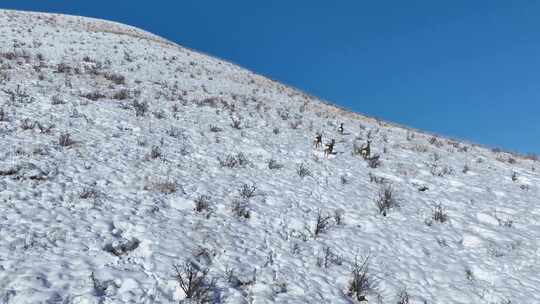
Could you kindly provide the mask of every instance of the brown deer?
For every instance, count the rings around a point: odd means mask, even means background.
[[[360,152],[361,156],[365,159],[369,158],[371,153],[371,147],[370,149],[371,140],[368,140],[366,145],[364,145],[360,148]]]
[[[314,145],[316,149],[321,145],[322,145],[322,134],[318,132],[317,132],[315,136],[315,138],[313,142],[313,146]]]
[[[330,143],[325,144],[324,152],[324,156],[327,157],[333,153],[333,149],[335,144],[335,140],[333,138]]]

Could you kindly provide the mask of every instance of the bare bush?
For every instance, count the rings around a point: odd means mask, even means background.
[[[440,147],[444,146],[444,142],[441,140],[440,140],[435,136],[434,136],[429,139],[429,143],[439,148],[442,148]]]
[[[64,63],[61,63],[56,66],[55,74],[56,73],[70,73],[72,69],[68,64]]]
[[[372,284],[368,274],[369,268],[369,261],[370,257],[369,255],[361,261],[359,261],[357,256],[352,266],[352,278],[349,284],[348,291],[348,295],[358,301],[367,301],[366,296],[368,292],[372,289]]]
[[[323,211],[319,209],[317,213],[315,224],[313,228],[312,235],[313,233],[314,238],[316,238],[322,233],[326,231],[330,228],[330,224],[331,224],[330,220],[332,217],[331,215],[323,213]]]
[[[196,301],[196,303],[212,303],[212,294],[214,287],[214,281],[207,281],[208,269],[203,269],[193,262],[187,261],[180,265],[173,265],[175,272],[175,278],[180,287],[184,292],[186,299],[190,299]]]
[[[135,99],[132,103],[134,110],[135,108],[136,116],[141,117],[145,116],[148,111],[149,107],[147,102],[146,101],[140,102],[136,100]]]
[[[386,216],[388,211],[392,208],[396,207],[397,203],[393,193],[393,189],[391,185],[389,184],[383,184],[379,190],[376,197],[375,202],[380,214],[384,216]]]
[[[210,196],[206,195],[199,195],[194,201],[195,205],[194,210],[198,212],[209,211],[210,209]]]
[[[27,118],[26,118],[22,121],[21,125],[21,129],[24,130],[31,130],[35,128],[36,124],[36,122],[31,122],[31,120]]]
[[[160,109],[161,110],[157,110],[152,112],[153,116],[157,119],[163,119],[167,117],[165,111]]]
[[[221,167],[235,168],[244,167],[249,163],[248,159],[246,157],[243,153],[240,152],[234,155],[232,154],[227,155],[224,160],[218,157],[218,161],[219,161]]]
[[[458,148],[458,152],[460,152],[465,153],[469,151],[469,146],[463,145],[464,146],[459,146]]]
[[[9,99],[12,104],[18,104],[16,103],[24,104],[31,103],[35,101],[35,99],[29,95],[25,89],[21,88],[22,87],[18,84],[15,90],[9,89],[2,89],[3,92],[9,96]]]
[[[174,138],[179,139],[186,139],[187,137],[185,134],[185,130],[174,126],[171,126],[168,130],[167,128],[166,134]]]
[[[436,222],[443,223],[447,221],[448,219],[448,215],[447,213],[439,203],[433,210],[432,217],[432,219]]]
[[[219,127],[214,125],[210,125],[210,131],[215,133],[220,132],[224,131],[223,130],[223,129]]]
[[[333,252],[329,246],[325,246],[323,250],[322,255],[317,257],[317,266],[327,268],[329,268],[331,264],[338,265],[342,265],[342,257]]]
[[[300,120],[296,120],[289,123],[290,128],[294,130],[297,129],[302,125],[302,121]]]
[[[375,175],[370,172],[371,173],[368,173],[369,178],[371,183],[382,184],[386,183],[387,181],[387,179],[383,177],[380,177]]]
[[[435,152],[433,152],[430,156],[431,159],[435,162],[439,161],[441,159],[441,155],[439,153]]]
[[[278,170],[284,167],[283,166],[283,165],[279,163],[274,159],[270,159],[268,162],[268,168],[272,170]]]
[[[429,151],[428,147],[424,145],[419,144],[415,144],[415,145],[411,147],[411,150],[420,153],[425,153]]]
[[[242,123],[242,119],[241,117],[237,117],[237,118],[231,116],[231,126],[235,129],[242,129],[241,124]]]
[[[59,105],[67,103],[62,99],[63,98],[59,95],[56,95],[52,96],[51,100],[51,104],[54,105]]]
[[[176,182],[168,179],[162,178],[146,178],[145,183],[143,189],[149,191],[154,191],[166,194],[171,194],[177,192],[178,186]]]
[[[411,298],[407,291],[405,289],[401,291],[400,292],[398,295],[398,300],[397,304],[410,304],[411,302]]]
[[[290,113],[289,109],[280,108],[276,110],[277,114],[279,115],[282,120],[288,120],[290,117]]]
[[[113,280],[101,281],[95,277],[95,275],[93,271],[90,276],[92,283],[94,294],[96,296],[100,298],[103,298],[106,294],[107,289],[111,286],[115,286],[115,282]]]
[[[430,172],[433,176],[442,177],[446,176],[447,175],[452,175],[454,172],[453,168],[452,168],[449,166],[442,166],[436,163],[433,163],[430,167]]]
[[[9,121],[8,115],[7,114],[3,108],[0,108],[0,121],[5,122]]]
[[[79,198],[84,199],[94,199],[98,198],[99,194],[99,193],[95,188],[91,187],[86,187],[82,189],[82,190],[79,194]]]
[[[113,99],[118,100],[125,100],[130,98],[130,95],[129,90],[125,89],[121,89],[113,94]]]
[[[92,101],[98,101],[98,100],[106,97],[107,96],[97,91],[93,91],[82,95],[82,97],[83,97]]]
[[[301,178],[308,177],[308,176],[311,177],[312,175],[311,171],[309,169],[306,164],[302,163],[300,164],[299,164],[296,171],[297,171],[297,173]]]
[[[128,62],[133,62],[134,60],[134,59],[131,54],[127,51],[124,51],[124,60]]]
[[[496,156],[496,160],[497,160],[504,163],[515,164],[517,163],[517,159],[508,153],[504,153],[500,152],[502,153]]]
[[[369,167],[374,169],[375,168],[379,167],[381,165],[380,156],[381,155],[375,155],[371,157],[368,157],[365,159],[368,164]]]
[[[208,98],[204,98],[206,99],[196,101],[197,106],[202,107],[202,106],[206,106],[214,108],[216,108],[218,107],[218,103],[220,100],[220,98],[216,97],[210,97]]]
[[[249,185],[247,184],[242,184],[242,185],[239,189],[239,196],[245,199],[249,199],[255,196],[255,194],[257,190],[256,184]]]
[[[2,85],[7,83],[10,79],[9,73],[6,71],[4,71],[0,70],[0,84],[2,84]]]
[[[436,238],[436,240],[439,246],[442,247],[447,247],[449,246],[446,240],[442,238]]]
[[[162,153],[160,148],[158,147],[160,146],[153,146],[149,154],[148,153],[148,158],[153,159],[161,158],[162,157]]]
[[[102,74],[103,67],[103,63],[96,61],[91,61],[92,64],[85,65],[84,68],[85,72],[91,75],[97,76],[101,74]]]
[[[73,145],[75,143],[71,138],[71,137],[70,133],[64,133],[59,136],[58,143],[59,145],[65,147]]]
[[[117,85],[121,85],[125,84],[125,78],[123,75],[112,73],[105,73],[104,75],[105,79],[106,79],[116,84]]]
[[[16,53],[14,52],[2,52],[1,54],[0,52],[0,57],[3,58],[4,58],[8,60],[13,60],[17,58],[18,57]]]
[[[216,257],[217,253],[214,249],[201,246],[200,246],[194,251],[193,255],[194,259],[199,263],[203,263],[203,265],[211,265],[213,261],[214,258]]]

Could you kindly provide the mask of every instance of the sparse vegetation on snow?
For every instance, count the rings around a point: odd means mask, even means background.
[[[429,134],[349,112],[234,65],[187,49],[141,30],[106,21],[77,17],[1,10],[0,15],[0,208],[0,303],[363,303],[540,303],[538,248],[540,244],[538,158],[533,155],[523,156]]]

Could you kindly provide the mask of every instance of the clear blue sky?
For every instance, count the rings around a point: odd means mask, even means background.
[[[112,0],[77,1],[7,0],[0,3],[5,8],[67,13],[109,19],[137,26],[165,37],[182,45],[226,59],[264,75],[359,112],[429,131],[516,151],[540,153],[540,1],[461,1],[358,1],[281,0],[265,1],[242,0],[118,1]]]

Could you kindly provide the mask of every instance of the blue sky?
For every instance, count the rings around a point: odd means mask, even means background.
[[[179,1],[74,1],[8,0],[1,3],[3,8],[56,12],[104,18],[137,26],[165,37],[180,44],[230,61],[358,112],[441,134],[516,151],[540,153],[540,1],[428,1],[314,1],[185,0]]]

